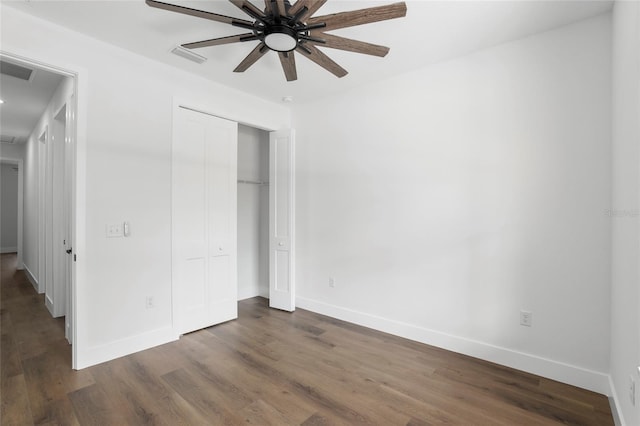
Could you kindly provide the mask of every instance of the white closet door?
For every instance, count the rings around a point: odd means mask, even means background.
[[[237,123],[179,107],[175,109],[172,151],[172,277],[174,326],[179,335],[229,320],[237,317],[237,249],[236,245],[237,195]]]
[[[295,311],[295,237],[294,233],[295,227],[295,203],[294,196],[295,192],[294,167],[295,152],[294,135],[293,130],[272,132],[270,136],[270,217],[269,250],[270,288],[269,295],[270,307],[288,311]]]

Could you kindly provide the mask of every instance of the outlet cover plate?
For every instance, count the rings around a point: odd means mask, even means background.
[[[521,310],[520,313],[520,325],[530,327],[532,326],[532,312],[528,311]]]

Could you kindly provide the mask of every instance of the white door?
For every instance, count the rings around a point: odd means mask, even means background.
[[[64,106],[53,120],[51,141],[47,150],[47,161],[49,168],[47,175],[50,180],[47,187],[49,192],[47,196],[48,210],[46,238],[47,242],[46,265],[46,277],[45,302],[53,317],[62,317],[66,314],[65,274],[66,266],[65,239],[65,230],[67,225],[65,216],[64,199],[64,162],[66,138],[66,106]]]
[[[74,166],[74,149],[75,136],[73,130],[75,128],[74,115],[68,110],[66,114],[66,127],[67,131],[65,136],[63,166],[63,249],[65,252],[63,270],[63,280],[65,303],[65,336],[70,343],[73,343],[72,338],[72,291],[71,287],[73,267],[73,244],[74,238],[72,233],[74,220],[72,191],[74,178],[73,174]],[[74,105],[74,98],[72,95],[67,105]]]
[[[46,195],[47,149],[49,144],[48,140],[48,130],[47,128],[39,138],[38,149],[38,288],[38,293],[45,293],[46,283],[45,263],[46,255],[46,245],[47,243],[45,230],[46,216],[45,212],[46,200]]]
[[[237,318],[237,245],[236,241],[237,209],[237,123],[180,107],[174,109],[174,124],[172,148],[172,278],[174,326],[179,335]]]
[[[269,301],[270,307],[288,311],[295,311],[295,222],[295,201],[294,197],[295,191],[295,143],[293,130],[272,132],[270,136],[270,186],[269,243],[269,259],[270,279]]]

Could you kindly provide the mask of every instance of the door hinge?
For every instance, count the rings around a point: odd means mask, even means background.
[[[75,253],[73,256],[74,263],[76,260],[77,262],[77,257]]]

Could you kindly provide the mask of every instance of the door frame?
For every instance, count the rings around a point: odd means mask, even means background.
[[[88,338],[82,331],[82,321],[78,316],[78,306],[83,297],[81,283],[86,283],[86,264],[83,257],[86,250],[86,145],[87,136],[88,72],[84,67],[73,64],[59,64],[59,59],[54,56],[42,57],[27,50],[8,52],[0,49],[0,58],[6,58],[12,62],[36,69],[40,69],[58,74],[73,79],[73,87],[72,96],[64,102],[70,110],[70,125],[67,130],[70,139],[71,151],[71,206],[70,213],[72,226],[70,239],[73,246],[73,260],[70,275],[70,299],[71,305],[68,310],[73,319],[70,327],[69,334],[72,345],[71,351],[72,355],[71,368],[77,369],[83,365],[82,356],[84,352],[85,342]],[[50,128],[47,128],[47,139],[50,135]],[[39,143],[40,133],[36,137],[36,143]],[[36,231],[39,246],[40,235]]]
[[[246,113],[241,109],[234,114],[229,112],[229,108],[223,105],[216,105],[206,100],[180,96],[174,96],[172,107],[172,123],[174,113],[180,108],[186,109],[210,115],[227,120],[234,121],[240,124],[266,131],[270,134],[277,131],[284,130],[296,131],[291,127],[281,128],[265,122]],[[295,260],[295,243],[292,241],[292,253],[291,270],[295,274],[296,267]],[[293,180],[295,180],[296,171],[295,162],[295,156],[290,159],[294,162],[293,166]],[[292,197],[295,206],[295,186],[292,186]],[[295,293],[295,275],[292,280],[294,295]],[[295,219],[293,225],[292,235],[295,235]],[[174,321],[173,314],[173,305],[172,308],[172,322]],[[269,243],[269,252],[271,250]]]
[[[20,158],[4,156],[0,156],[0,163],[10,164],[18,166],[18,201],[17,224],[18,228],[17,237],[17,270],[24,270],[23,257],[23,200],[24,192],[23,188],[24,176],[24,161]]]

